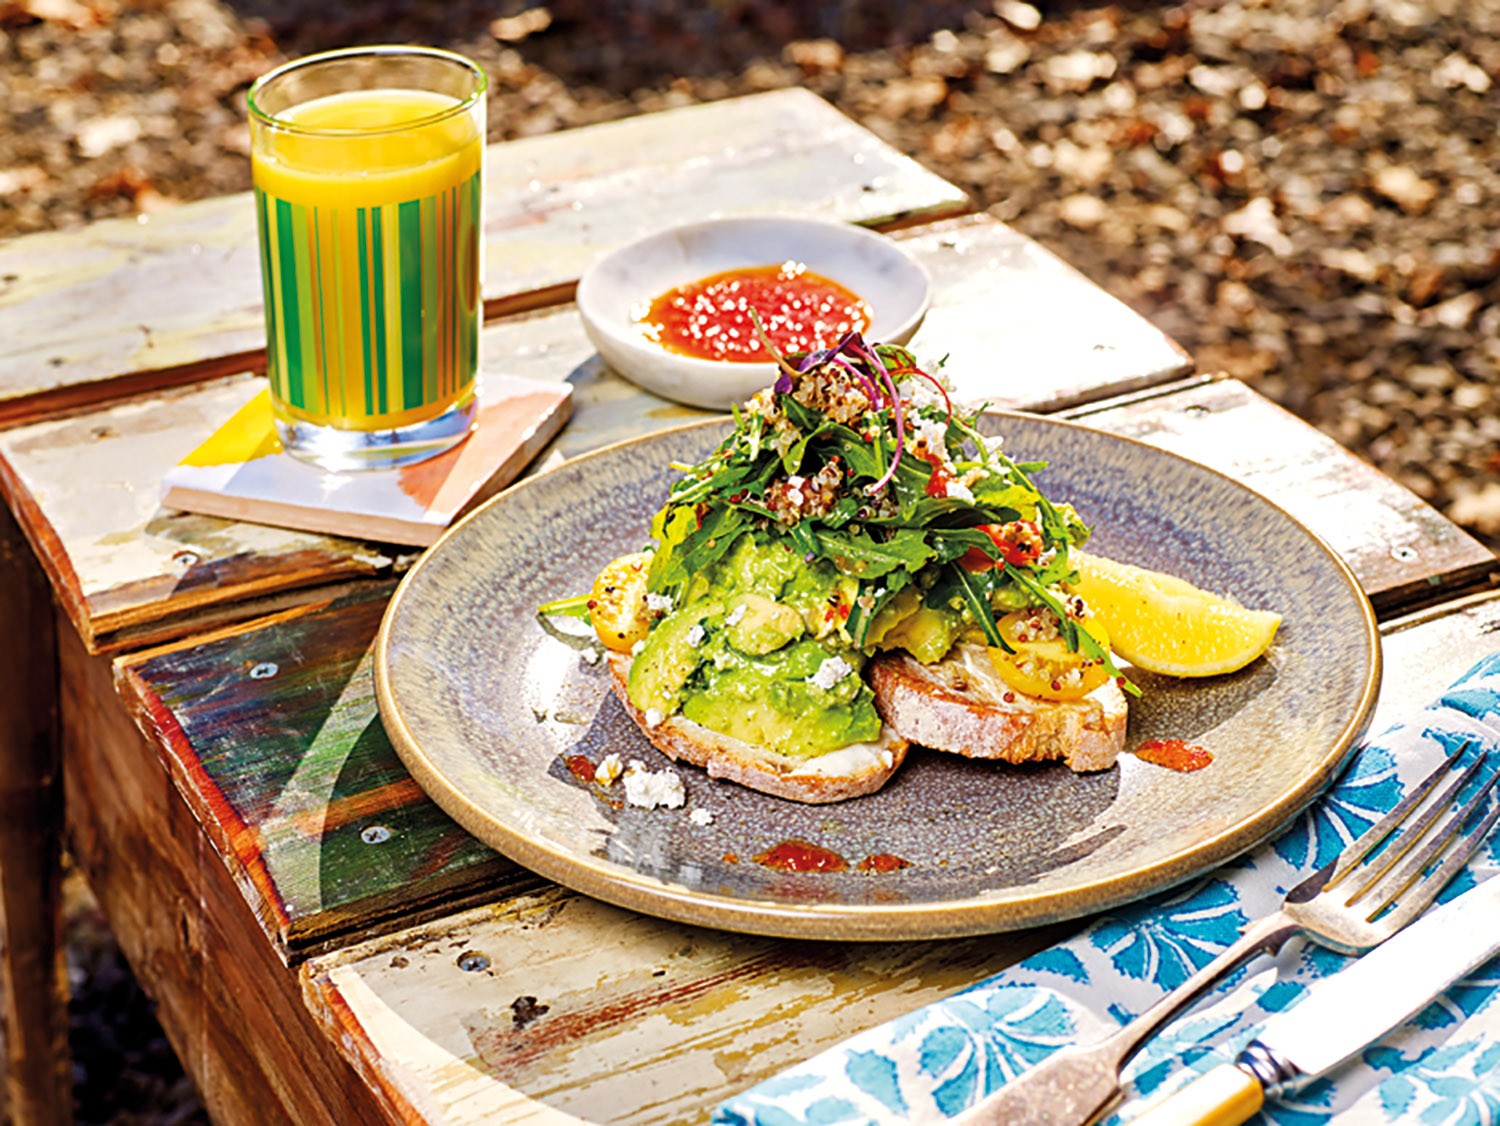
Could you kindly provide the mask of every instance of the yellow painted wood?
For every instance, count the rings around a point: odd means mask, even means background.
[[[880,226],[949,215],[968,209],[966,194],[904,156],[807,90],[789,89],[493,145],[486,158],[484,295],[490,315],[565,299],[579,275],[595,257],[654,228],[721,214],[783,212]],[[119,394],[99,384],[170,371],[222,375],[263,362],[262,295],[251,198],[246,193],[190,204],[160,214],[100,222],[77,230],[32,235],[0,243],[0,420]]]
[[[1186,1086],[1132,1119],[1135,1126],[1237,1126],[1259,1111],[1265,1099],[1261,1084],[1247,1073],[1229,1064],[1222,1064],[1201,1075]]]

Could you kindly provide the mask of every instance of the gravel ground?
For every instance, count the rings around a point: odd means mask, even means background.
[[[1204,368],[1238,375],[1394,476],[1493,547],[1500,546],[1500,150],[1500,5],[1459,0],[1243,0],[1227,3],[1068,3],[800,0],[559,0],[544,8],[514,0],[340,4],[293,0],[0,0],[0,236],[56,228],[249,187],[243,92],[254,77],[285,58],[356,42],[419,41],[453,48],[481,61],[492,75],[491,134],[499,140],[792,84],[804,84],[1062,256],[1178,339]],[[81,1122],[184,1123],[203,1119],[160,1042],[137,1030],[147,1011],[87,903],[73,915]]]

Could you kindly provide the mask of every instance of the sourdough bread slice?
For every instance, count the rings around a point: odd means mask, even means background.
[[[1112,680],[1077,701],[1054,701],[1039,699],[1010,689],[994,671],[983,645],[959,644],[941,661],[925,666],[905,652],[894,651],[878,655],[867,668],[880,717],[900,736],[913,743],[974,758],[997,759],[1013,763],[1061,759],[1077,773],[1111,768],[1124,747],[1128,706],[1122,689]]]
[[[829,753],[808,758],[789,756],[715,732],[678,714],[653,725],[629,699],[626,688],[632,657],[613,651],[608,656],[614,691],[625,709],[650,742],[670,758],[705,768],[711,777],[723,778],[775,796],[806,803],[829,803],[870,793],[882,787],[904,761],[908,744],[888,726],[883,727],[879,742],[854,744]]]

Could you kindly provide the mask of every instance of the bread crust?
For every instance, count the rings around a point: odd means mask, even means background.
[[[881,788],[903,763],[909,744],[887,725],[882,729],[878,752],[847,755],[848,765],[837,771],[810,771],[811,760],[788,756],[715,732],[678,714],[650,726],[643,712],[630,701],[626,689],[632,658],[626,653],[610,652],[607,657],[615,695],[649,741],[669,757],[706,769],[710,777],[723,778],[775,796],[811,804],[835,802],[871,793]]]
[[[976,691],[952,656],[927,667],[905,652],[894,651],[879,655],[867,666],[876,707],[885,723],[912,743],[969,757],[1021,763],[1060,759],[1077,773],[1110,769],[1125,746],[1128,705],[1120,687],[1112,680],[1077,701],[1048,701],[1012,692],[1012,702]]]

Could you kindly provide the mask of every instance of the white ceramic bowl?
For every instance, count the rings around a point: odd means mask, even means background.
[[[672,352],[645,338],[636,320],[650,300],[675,287],[721,272],[795,260],[857,294],[871,306],[871,324],[864,337],[872,343],[905,343],[915,332],[930,305],[931,281],[925,269],[889,238],[853,225],[802,218],[746,217],[704,221],[663,230],[614,250],[593,264],[580,279],[576,301],[587,333],[607,364],[648,391],[689,405],[724,410],[775,381],[775,364],[704,360]]]

